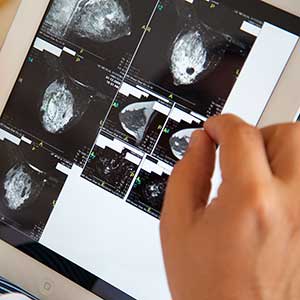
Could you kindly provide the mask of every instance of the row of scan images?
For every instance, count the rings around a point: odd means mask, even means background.
[[[163,200],[168,179],[172,171],[173,167],[154,157],[146,154],[127,144],[103,132],[98,137],[95,145],[84,168],[81,176],[101,188],[106,190],[140,209],[159,219],[163,203]]]
[[[13,227],[34,240],[39,240],[56,203],[67,178],[66,174],[60,171],[57,167],[59,163],[55,155],[51,155],[41,147],[24,138],[20,139],[3,130],[0,130],[0,219],[2,223]],[[146,212],[153,217],[159,218],[162,207],[167,182],[172,169],[171,165],[165,163],[149,155],[126,143],[103,132],[98,137],[81,176],[85,179],[112,193],[125,200],[130,204]],[[5,233],[6,227],[1,225],[1,231]],[[187,133],[186,142],[189,135]]]
[[[54,0],[53,5],[41,29],[40,37],[57,45],[61,48],[68,47],[82,56],[91,56],[106,69],[121,75],[128,74],[154,89],[160,94],[174,94],[174,100],[204,115],[210,116],[220,111],[217,106],[222,106],[230,93],[256,39],[256,36],[242,29],[245,21],[251,27],[255,27],[257,33],[260,29],[263,22],[255,21],[221,4],[215,4],[205,0],[192,1],[178,0],[163,0],[158,2],[154,0],[143,2],[139,0]]]
[[[0,134],[0,209],[1,231],[4,232],[9,225],[34,240],[39,240],[58,199],[67,178],[66,169],[57,168],[60,164],[56,157],[37,145],[32,143],[24,138],[20,139],[1,129]],[[138,151],[134,148],[111,137],[100,134],[81,176],[89,181],[110,192],[145,211],[154,217],[159,218],[168,177],[172,171],[171,167],[157,160]]]
[[[167,1],[149,1],[145,4],[137,0],[116,0],[78,1],[54,0],[53,5],[27,58],[1,119],[2,126],[21,136],[25,136],[34,142],[43,144],[45,148],[63,159],[70,166],[75,162],[82,167],[103,124],[105,130],[151,154],[168,110],[176,103],[188,111],[193,111],[205,118],[222,112],[227,99],[254,42],[256,37],[240,29],[246,18],[221,5],[213,5],[209,2],[202,0],[197,1],[193,4],[183,0]],[[131,28],[122,32],[122,22],[118,25],[118,18],[108,19],[111,11],[118,12],[118,6],[120,15],[129,13],[127,20]],[[127,95],[118,91],[123,82],[131,85],[140,90],[141,96]],[[106,62],[112,57],[117,59],[127,69],[126,77],[119,69]],[[145,35],[132,63],[126,62],[127,55],[134,52],[144,31]],[[85,33],[79,33],[79,24],[84,21],[89,27]],[[88,23],[103,20],[103,30]],[[155,12],[149,26],[141,30],[142,25],[147,23],[154,8]],[[101,53],[93,50],[88,42],[92,42]],[[98,38],[103,34],[111,34],[111,38]],[[132,116],[140,120],[140,124],[132,122]],[[80,41],[75,43],[75,36],[80,35]],[[167,160],[164,155],[162,148],[160,157]],[[259,28],[261,24],[250,25]],[[145,102],[138,105],[134,102]],[[160,128],[154,128],[157,123]],[[91,31],[96,30],[92,36]]]
[[[54,156],[49,155],[49,153],[41,148],[23,141],[0,129],[0,208],[1,232],[5,234],[6,226],[12,227],[34,240],[39,240],[56,203],[60,193],[67,178],[65,174],[56,169],[58,161]]]
[[[111,112],[115,117],[107,120],[112,120],[101,132],[86,162],[82,173],[82,177],[104,189],[114,194],[159,219],[168,178],[176,161],[182,158],[187,147],[193,130],[202,128],[203,121],[173,105],[156,101],[140,101],[128,92],[136,94],[139,90],[123,83],[120,94],[126,101],[126,97],[123,93],[128,93],[128,97],[133,97],[134,101],[116,105]],[[39,239],[68,176],[56,169],[59,162],[57,155],[46,150],[43,145],[35,143],[23,136],[19,138],[1,129],[2,141],[0,141],[1,166],[0,171],[0,216],[1,220],[26,234],[33,239]],[[146,97],[147,93],[141,93]]]
[[[182,158],[188,145],[191,134],[196,129],[201,129],[206,119],[202,116],[177,104],[170,100],[144,91],[125,82],[123,82],[110,111],[105,121],[101,132],[106,133],[126,143],[131,145],[145,153],[151,155],[172,166],[176,163],[176,161]]]
[[[83,168],[83,177],[125,198],[132,203],[158,218],[168,174],[175,162],[182,157],[192,131],[202,127],[202,123],[207,117],[221,112],[256,39],[255,35],[241,29],[243,22],[259,30],[263,23],[249,18],[225,7],[205,0],[194,1],[176,0],[149,1],[129,0],[52,0],[53,4],[22,69],[1,119],[1,127],[19,137],[18,162],[10,158],[3,162],[1,196],[2,211],[5,222],[21,228],[31,236],[38,238],[49,216],[65,180],[65,175],[48,166],[63,162],[70,167],[74,162]],[[44,214],[38,221],[32,211],[38,198],[43,198]],[[101,137],[122,143],[122,152],[101,144]],[[113,174],[117,174],[122,169],[122,177],[116,180]],[[10,150],[3,147],[3,160]],[[45,157],[38,162],[34,159],[40,155]],[[43,194],[52,195],[49,199]]]
[[[191,1],[181,0],[150,0],[146,1],[130,0],[54,0],[50,10],[41,29],[41,34],[61,41],[68,45],[72,44],[89,52],[99,58],[104,66],[111,70],[118,70],[126,59],[129,64],[135,53],[139,47],[136,68],[140,70],[141,78],[154,82],[160,80],[170,85],[172,80],[173,87],[194,85],[198,81],[216,69],[224,57],[227,62],[226,67],[230,67],[229,61],[235,60],[234,66],[239,67],[248,54],[256,38],[240,30],[243,21],[251,19],[223,5],[204,0]],[[260,22],[256,20],[257,26],[262,26]],[[172,77],[170,81],[167,77]]]
[[[174,115],[170,114],[165,126],[157,140],[157,151],[153,151],[151,156],[124,140],[119,139],[110,135],[104,130],[99,135],[82,172],[82,177],[123,199],[159,219],[168,178],[171,173],[173,164],[182,157],[187,146],[192,133],[197,128],[201,128],[201,121],[192,123],[194,117],[190,115],[190,119],[182,119],[188,114],[179,111],[177,108],[173,108]],[[0,134],[1,138],[0,145],[1,162],[0,175],[0,216],[2,221],[18,229],[32,238],[38,240],[41,235],[66,180],[67,175],[57,169],[59,161],[55,155],[48,152],[42,147],[23,137],[21,139],[1,129]],[[166,162],[163,162],[159,157],[164,157]],[[164,156],[159,152],[163,150]]]
[[[140,83],[127,77],[123,80],[108,70],[86,58],[79,58],[63,51],[57,56],[45,51],[41,51],[43,43],[37,41],[39,50],[35,48],[31,51],[26,64],[23,68],[1,118],[1,125],[7,130],[12,130],[14,134],[25,137],[38,144],[42,143],[44,148],[60,157],[71,165],[75,162],[82,167],[101,128],[106,132],[132,145],[148,154],[153,155],[168,163],[174,163],[179,154],[173,155],[169,153],[169,142],[164,133],[171,135],[180,130],[192,128],[199,128],[207,118],[178,103],[174,102],[173,95],[162,96],[140,85]],[[175,135],[171,140],[174,145]]]
[[[172,171],[174,162],[182,157],[187,147],[192,133],[201,127],[201,121],[193,123],[191,114],[189,120],[190,128],[187,129],[188,120],[180,118],[184,115],[175,108],[176,113],[170,115],[157,143],[158,151],[154,151],[149,155],[125,141],[110,135],[104,130],[99,134],[82,172],[81,177],[117,196],[154,217],[159,218],[163,204],[163,200],[168,179]],[[59,161],[38,145],[34,144],[25,138],[19,139],[1,129],[0,132],[0,189],[0,220],[18,229],[33,239],[39,239],[67,178],[66,174],[59,171],[57,167]],[[12,141],[4,140],[5,137]],[[163,149],[163,155],[159,152]],[[193,128],[192,124],[198,127]],[[164,162],[161,158],[165,158]]]
[[[159,219],[168,178],[176,162],[184,157],[192,135],[195,130],[201,130],[205,120],[202,116],[183,107],[163,97],[157,97],[127,83],[123,82],[110,111],[104,123],[103,127],[89,156],[81,176],[121,198],[125,199],[129,203],[145,211],[155,217]]]

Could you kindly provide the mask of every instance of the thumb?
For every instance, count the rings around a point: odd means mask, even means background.
[[[207,204],[211,186],[211,178],[214,170],[215,156],[215,145],[205,131],[196,130],[193,135],[188,149],[182,161],[177,163],[170,177],[165,197],[162,218],[166,222],[170,222],[176,226],[180,226],[184,225],[183,222],[190,223],[193,216],[197,211],[205,209]]]

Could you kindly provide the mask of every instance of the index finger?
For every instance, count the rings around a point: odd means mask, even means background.
[[[211,177],[213,173],[215,160],[215,148],[213,143],[206,133],[203,131],[198,131],[193,134],[193,136],[191,144],[182,161],[176,165],[169,180],[166,192],[161,219],[162,224],[168,223],[168,227],[175,228],[179,227],[183,229],[190,224],[194,216],[199,212],[203,211],[206,207],[211,186]]]
[[[263,137],[258,129],[248,124],[239,118],[233,115],[221,115],[210,119],[205,123],[204,128],[216,144],[220,145],[220,161],[223,181],[238,181],[240,184],[242,180],[246,182],[255,181],[264,181],[272,176],[272,172],[268,160],[267,154],[265,148]]]

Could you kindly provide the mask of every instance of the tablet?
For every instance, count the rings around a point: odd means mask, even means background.
[[[13,27],[15,37],[11,33],[0,55],[0,81],[3,86],[0,96],[2,111],[0,122],[0,198],[1,238],[33,258],[106,300],[161,300],[170,299],[163,263],[159,235],[159,221],[166,185],[175,163],[183,157],[193,131],[201,128],[209,117],[222,113],[235,113],[253,125],[258,124],[266,110],[277,105],[276,114],[283,120],[292,120],[299,107],[295,97],[288,98],[274,104],[270,100],[282,78],[285,89],[284,77],[292,60],[298,59],[299,51],[295,52],[300,33],[300,18],[259,1],[157,0],[55,0],[50,2],[32,42],[19,13]],[[26,53],[23,57],[18,53],[18,38]],[[20,9],[27,10],[24,0]],[[14,68],[13,61],[21,62]]]

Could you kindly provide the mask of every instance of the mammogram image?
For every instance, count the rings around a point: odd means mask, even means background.
[[[191,137],[194,131],[203,129],[203,121],[198,119],[191,115],[186,112],[176,108],[176,114],[171,114],[165,126],[158,142],[153,152],[153,156],[163,161],[164,162],[173,166],[177,161],[182,159],[187,149],[190,142]]]
[[[35,168],[26,162],[22,162],[15,165],[6,173],[4,181],[4,186],[5,194],[4,199],[6,202],[8,208],[12,210],[16,210],[20,209],[28,203],[35,200],[39,197],[42,190],[47,180],[44,176],[43,172]]]
[[[136,139],[137,144],[141,143],[145,135],[152,118],[155,113],[154,106],[156,102],[139,102],[131,104],[127,106],[120,112],[119,117],[123,129]]]
[[[113,41],[125,36],[129,36],[131,33],[131,13],[129,3],[127,0],[84,0],[78,2],[74,16],[70,24],[70,30],[73,30],[78,36],[87,38],[104,43]]]
[[[56,170],[57,160],[44,150],[35,148],[35,146],[22,143],[18,146],[5,140],[0,142],[1,165],[0,170],[0,215],[3,221],[14,227],[36,240],[39,239],[56,202],[67,177],[66,175]]]
[[[73,95],[67,85],[66,80],[56,80],[50,84],[46,90],[42,100],[42,104],[40,108],[40,111],[42,115],[41,119],[43,127],[49,132],[53,134],[64,132],[71,124],[72,119],[76,118],[75,109],[75,100]]]
[[[213,71],[221,61],[229,45],[226,38],[214,32],[207,26],[201,23],[198,24],[185,29],[179,32],[172,44],[170,54],[170,68],[173,78],[174,86],[186,85],[190,85],[195,83],[205,76],[207,74]]]
[[[199,128],[193,128],[191,129],[184,129],[177,132],[172,135],[169,141],[170,145],[170,147],[174,156],[180,161],[183,157],[189,145],[191,138],[192,134],[197,130],[199,130]]]
[[[47,33],[59,39],[75,45],[80,49],[84,49],[101,59],[103,65],[111,69],[116,70],[122,65],[122,59],[130,62],[131,58],[137,47],[145,29],[142,29],[148,22],[156,4],[156,0],[141,1],[139,0],[54,0],[49,12],[41,29],[41,33]]]
[[[117,88],[108,84],[109,72],[88,59],[70,55],[64,52],[58,57],[46,51],[39,51],[32,48],[28,61],[24,66],[20,74],[19,79],[1,118],[2,122],[10,127],[22,129],[21,133],[31,140],[38,143],[42,142],[49,149],[67,161],[73,161],[78,152],[83,149],[92,147],[100,127],[109,109]]]
[[[61,36],[61,37],[65,36],[69,24],[75,9],[78,0],[53,0],[52,5],[46,17],[45,22],[47,29],[48,32],[56,36]]]
[[[108,147],[103,148],[95,146],[91,153],[87,163],[84,170],[83,169],[82,177],[118,196],[123,198],[127,192],[137,169],[138,165],[128,159],[128,154],[131,155],[129,150],[125,149],[120,153]]]
[[[109,75],[102,71],[101,68],[87,59],[77,59],[67,54],[63,53],[59,60],[50,59],[47,63],[51,66],[49,72],[52,73],[49,77],[49,82],[43,94],[40,108],[41,118],[41,122],[45,130],[53,134],[60,134],[74,127],[82,118],[93,104],[97,103],[102,103],[107,105],[107,110],[114,94],[113,89],[110,90],[106,85],[105,77]],[[86,75],[86,71],[93,75]],[[102,84],[99,83],[102,78]],[[91,78],[96,75],[95,79]],[[106,111],[100,113],[104,114]]]
[[[101,42],[109,42],[130,34],[131,34],[131,13],[129,3],[127,0],[54,0],[53,4],[46,18],[46,23],[49,27],[49,31],[55,35],[60,35],[64,37],[71,31],[81,37],[89,38]]]
[[[220,102],[224,105],[235,83],[247,57],[255,41],[256,37],[244,32],[240,28],[245,19],[231,10],[220,4],[212,6],[210,2],[204,0],[200,0],[190,3],[184,0],[162,0],[161,5],[162,9],[155,12],[150,24],[151,31],[147,32],[134,60],[128,74],[133,77],[150,85],[157,93],[166,94],[173,94],[174,101],[195,111],[208,118],[211,112],[220,112],[219,107],[215,109],[211,106],[218,106]],[[159,47],[152,46],[159,45]]]
[[[145,170],[142,166],[142,169],[140,170],[133,187],[128,197],[127,202],[135,206],[153,216],[159,218],[163,203],[163,200],[169,176],[165,173],[158,174],[149,170]]]
[[[114,101],[113,106],[104,124],[103,130],[108,133],[113,135],[126,142],[150,154],[154,147],[163,126],[167,118],[167,114],[164,114],[164,110],[168,112],[171,108],[166,103],[160,103],[158,99],[150,95],[147,97],[141,96],[141,99],[130,94],[127,96],[119,92]]]
[[[174,43],[172,51],[170,68],[174,78],[174,85],[186,85],[194,83],[199,75],[206,69],[207,57],[207,51],[204,46],[204,42],[203,41],[200,33],[196,31],[189,31],[178,35]]]

